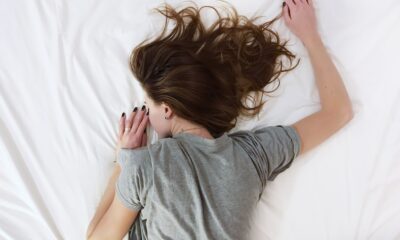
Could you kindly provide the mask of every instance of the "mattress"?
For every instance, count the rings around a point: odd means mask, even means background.
[[[156,33],[162,18],[150,10],[163,2],[130,0],[111,1],[45,0],[0,0],[0,239],[84,239],[87,227],[94,214],[112,171],[117,137],[119,115],[143,103],[143,91],[128,69],[128,58],[133,47],[145,38]],[[331,239],[350,240],[400,239],[400,76],[399,72],[400,40],[400,4],[398,0],[367,1],[355,0],[314,0],[321,36],[343,79],[352,102],[355,115],[349,123],[316,148],[296,158],[291,167],[279,175],[275,180],[268,183],[251,221],[251,240]],[[302,59],[299,67],[282,77],[280,87],[273,94],[258,117],[251,119],[242,119],[232,132],[242,129],[256,129],[266,125],[291,124],[320,109],[319,97],[309,57],[300,40],[288,30],[282,20],[275,26],[282,38],[289,39],[289,48]],[[281,1],[236,0],[231,2],[244,16],[263,15],[266,20],[280,12]],[[149,143],[157,141],[158,135],[150,128]],[[195,1],[200,5],[207,4],[218,5],[218,1]],[[181,1],[167,1],[174,6]]]

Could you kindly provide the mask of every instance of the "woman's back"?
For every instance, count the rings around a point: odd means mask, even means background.
[[[146,147],[137,149],[123,149],[120,156],[119,161],[123,170],[117,182],[116,189],[117,195],[126,206],[135,210],[141,210],[140,217],[135,221],[129,239],[245,239],[250,227],[250,216],[262,192],[267,179],[273,180],[278,173],[289,167],[293,159],[297,156],[300,144],[300,140],[294,128],[287,126],[268,126],[255,131],[241,131],[230,134],[226,133],[216,139],[208,139],[188,133],[180,133],[171,138],[161,139],[157,142]]]
[[[312,0],[284,2],[282,11],[285,23],[303,42],[309,52],[321,97],[321,109],[291,125],[281,125],[265,127],[255,131],[241,131],[230,134],[220,134],[231,131],[236,124],[239,116],[256,116],[265,103],[262,99],[266,86],[279,79],[280,74],[294,69],[283,67],[282,56],[291,63],[296,56],[285,47],[286,43],[270,27],[281,15],[268,22],[255,24],[256,18],[249,19],[239,15],[233,7],[227,17],[222,17],[214,7],[219,18],[207,29],[201,20],[200,11],[203,7],[190,6],[178,11],[168,5],[157,10],[167,18],[161,35],[149,42],[144,41],[133,50],[130,59],[131,71],[144,89],[149,108],[145,116],[143,111],[136,115],[135,108],[128,118],[121,114],[118,146],[125,148],[118,157],[122,169],[115,187],[117,198],[113,197],[110,207],[108,197],[103,201],[88,231],[90,239],[110,239],[121,238],[134,222],[134,228],[130,235],[132,239],[247,239],[249,219],[267,181],[272,180],[281,172],[290,166],[294,158],[318,145],[336,132],[352,118],[351,103],[341,79],[318,34]],[[147,123],[151,123],[161,139],[156,143],[146,147],[147,137],[145,130]],[[169,19],[176,23],[170,33],[166,32]],[[251,108],[244,102],[250,98],[254,104]],[[207,139],[199,136],[221,136],[215,139]],[[162,138],[169,135],[174,136],[171,140]],[[97,227],[98,215],[103,216]],[[93,225],[99,230],[92,233]],[[250,96],[253,91],[258,97]],[[140,210],[140,218],[136,219]]]

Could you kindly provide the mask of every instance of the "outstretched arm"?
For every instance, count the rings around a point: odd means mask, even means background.
[[[341,77],[331,59],[323,43],[317,30],[315,12],[314,14],[313,0],[286,0],[283,6],[283,16],[286,24],[292,32],[299,37],[307,49],[310,57],[316,79],[316,82],[319,92],[321,104],[321,110],[306,117],[293,124],[294,127],[300,136],[301,140],[300,154],[301,154],[313,148],[321,143],[336,132],[352,119],[353,115],[352,106],[347,92]]]

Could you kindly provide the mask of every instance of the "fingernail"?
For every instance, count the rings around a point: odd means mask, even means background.
[[[141,109],[143,112],[145,108],[145,105],[143,105]]]
[[[123,112],[121,117],[125,117],[125,112]]]
[[[137,111],[137,107],[136,106],[133,110],[133,112],[136,112]]]
[[[146,114],[147,115],[149,115],[149,110],[150,112],[149,108]]]
[[[283,8],[286,4],[286,2],[283,2],[282,5]]]

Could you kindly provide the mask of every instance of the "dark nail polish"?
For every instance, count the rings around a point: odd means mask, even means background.
[[[149,111],[151,110],[148,110],[146,114],[147,115],[149,115]]]
[[[136,112],[138,108],[136,106],[133,110],[133,112]]]
[[[141,109],[143,112],[145,109],[145,105],[143,105]]]
[[[123,118],[125,116],[125,112],[123,112],[122,115]]]
[[[145,127],[144,133],[146,133],[146,129]]]
[[[286,2],[283,2],[282,5],[283,8],[286,4]]]

